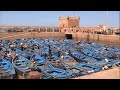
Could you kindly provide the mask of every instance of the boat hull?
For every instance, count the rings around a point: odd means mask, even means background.
[[[15,69],[14,68],[10,61],[6,60],[8,59],[3,59],[1,63],[0,61],[0,79],[14,79],[16,72],[15,74]]]
[[[31,71],[30,67],[31,61],[27,60],[26,58],[22,58],[21,61],[19,61],[14,58],[12,61],[13,67],[14,65],[15,70],[18,75],[22,75],[27,72]],[[15,64],[15,60],[18,61],[19,65],[16,63]],[[23,65],[22,67],[23,63],[27,63],[25,64],[27,65],[24,64],[24,68]],[[22,60],[23,59],[25,60]],[[23,61],[25,62],[22,62]]]

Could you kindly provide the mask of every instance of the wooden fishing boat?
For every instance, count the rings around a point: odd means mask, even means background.
[[[15,57],[12,61],[12,63],[16,71],[19,75],[23,75],[23,73],[31,71],[30,67],[31,63],[31,61],[26,58],[25,58],[22,56],[18,56],[17,58]]]
[[[60,69],[53,66],[50,61],[47,61],[46,63],[42,65],[38,64],[36,65],[38,72],[40,70],[43,74],[42,78],[40,79],[64,79],[72,77],[72,73],[67,70]]]
[[[70,71],[56,68],[50,68],[43,71],[50,75],[55,79],[68,79],[72,77],[72,73]]]
[[[59,59],[55,59],[55,57],[50,57],[52,58],[48,58],[48,59],[53,67],[66,70],[66,69],[63,63],[62,64],[60,57]]]
[[[58,69],[59,68],[50,67],[46,65],[41,65],[43,66],[38,66],[38,67],[42,72],[43,76],[42,74],[42,78],[41,76],[40,79],[67,79],[72,77],[72,73],[66,70]],[[28,79],[27,78],[29,72],[27,72],[23,74],[24,79]]]
[[[6,59],[2,59],[1,61],[0,59],[0,79],[13,79],[15,75],[15,70],[11,63],[11,62]]]
[[[72,77],[80,76],[81,75],[80,71],[72,67],[77,64],[79,63],[75,60],[75,59],[68,55],[69,54],[64,53],[63,55],[62,53],[61,59],[63,60],[61,60],[64,65],[68,71],[70,71],[72,73]]]
[[[74,58],[78,63],[79,61],[79,63],[83,61],[84,58],[85,60],[86,55],[82,54],[84,53],[78,52],[74,50],[75,51],[70,51],[69,55]]]
[[[72,67],[78,70],[80,70],[80,71],[82,75],[86,75],[89,74],[89,70],[90,71],[94,72],[93,69],[92,69],[88,67],[86,67],[87,63],[83,62],[80,63],[75,65]]]
[[[43,74],[43,79],[64,79],[71,78],[72,77],[72,73],[70,71],[57,68],[56,68],[53,66],[52,65],[50,62],[51,61],[47,61],[45,65],[39,66],[36,67],[39,68],[39,71],[40,69]]]
[[[30,58],[31,61],[33,57],[35,61],[35,62],[37,65],[41,65],[45,64],[47,60],[46,60],[44,56],[40,56],[39,54],[35,53],[31,56],[31,60]]]
[[[70,65],[68,66],[72,66],[79,63],[73,58],[69,55],[65,53],[63,54],[62,54],[61,58],[62,60],[61,61],[65,64]]]
[[[92,57],[98,60],[104,59],[103,58],[100,54],[90,50],[86,48],[84,48],[83,51],[84,54],[88,56]]]

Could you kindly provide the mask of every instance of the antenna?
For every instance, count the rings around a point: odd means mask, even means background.
[[[107,10],[107,14],[106,23],[106,27],[108,27],[108,12]]]
[[[119,32],[120,30],[120,23],[119,24]],[[120,10],[119,12],[119,16],[120,16]],[[119,22],[120,22],[120,18],[119,17]]]
[[[74,12],[74,18],[75,16],[75,10]]]

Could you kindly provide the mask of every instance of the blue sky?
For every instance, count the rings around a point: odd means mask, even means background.
[[[18,26],[22,25],[37,26],[59,26],[59,17],[62,16],[74,16],[74,11],[0,11],[0,25],[9,25],[14,26],[18,25]],[[75,16],[80,16],[80,26],[96,26],[100,24],[106,24],[106,19],[107,15],[106,11],[75,11]],[[109,11],[108,14],[108,26],[117,26],[118,28],[119,24],[119,12],[117,11]]]

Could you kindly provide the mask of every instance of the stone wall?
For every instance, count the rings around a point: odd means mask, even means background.
[[[120,36],[116,35],[109,35],[95,34],[80,33],[65,33],[67,34],[72,34],[73,39],[76,41],[83,40],[88,41],[92,41],[108,45],[112,45],[120,47]],[[0,39],[7,39],[12,40],[16,38],[37,38],[39,37],[48,38],[52,37],[51,38],[61,39],[65,39],[66,37],[65,38],[65,34],[64,32],[38,32],[40,33],[36,32],[37,33],[33,32],[32,33],[30,32],[26,33],[28,32],[24,33],[0,33]]]
[[[0,33],[0,39],[5,39],[12,40],[18,38],[36,38],[40,37],[43,38],[41,37],[46,38],[51,38],[49,37],[53,38],[60,39],[65,39],[65,34],[61,32],[38,32],[40,33],[36,32],[34,32],[30,33],[32,32],[29,32],[25,33]]]
[[[92,41],[104,44],[108,45],[112,45],[120,47],[120,36],[116,35],[109,35],[95,34],[89,34],[83,33],[85,34],[81,33],[72,33],[73,37],[73,39],[77,41],[80,40]]]
[[[65,39],[65,34],[61,32],[41,32],[39,33],[34,33],[32,36],[35,38],[39,37],[48,38],[52,38],[61,39]]]
[[[17,38],[32,38],[32,34],[30,33],[0,33],[0,41],[2,39],[9,40],[13,40]]]

